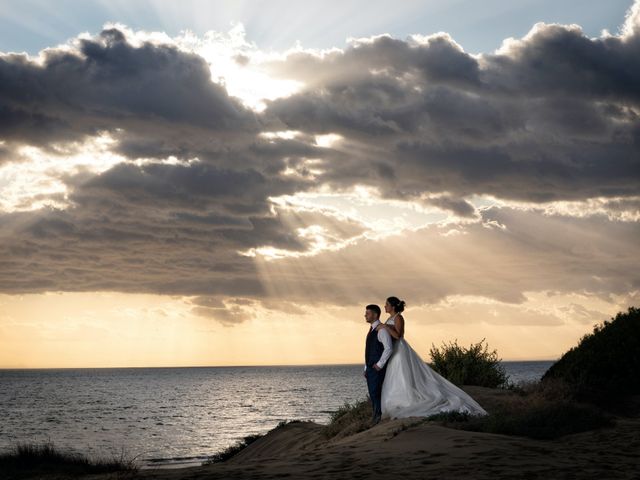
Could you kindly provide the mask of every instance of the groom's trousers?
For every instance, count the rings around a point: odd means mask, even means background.
[[[367,385],[373,408],[373,418],[381,416],[381,399],[382,387],[386,371],[386,364],[379,372],[372,367],[367,367],[366,372]]]

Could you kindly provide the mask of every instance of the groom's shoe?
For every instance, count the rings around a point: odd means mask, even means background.
[[[372,426],[374,426],[378,424],[381,420],[381,415],[375,415],[372,420]]]

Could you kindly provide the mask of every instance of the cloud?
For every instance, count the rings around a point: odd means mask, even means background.
[[[305,234],[302,229],[311,225],[321,229],[326,249],[334,242],[342,242],[361,235],[365,228],[358,222],[331,214],[300,208],[277,208],[267,202],[267,195],[290,193],[296,185],[269,179],[254,171],[229,171],[202,164],[192,166],[150,163],[143,166],[119,164],[76,185],[69,197],[70,207],[64,209],[46,208],[35,211],[0,214],[0,256],[3,260],[0,287],[4,292],[21,293],[43,291],[85,291],[108,290],[185,295],[219,295],[264,296],[264,288],[257,276],[253,260],[240,252],[266,246],[299,253],[317,247],[317,238]]]
[[[436,303],[452,295],[481,296],[507,303],[520,304],[526,300],[526,292],[550,290],[557,292],[577,292],[607,300],[613,295],[623,295],[640,289],[640,277],[632,266],[637,264],[640,252],[636,239],[638,231],[636,222],[613,222],[603,215],[580,218],[546,214],[541,211],[528,211],[507,207],[491,207],[480,210],[481,221],[464,225],[460,235],[444,235],[451,225],[436,225],[380,240],[362,242],[334,252],[325,252],[322,256],[300,259],[284,259],[277,262],[264,262],[261,266],[261,275],[271,295],[293,301],[347,304],[355,299],[383,299],[393,294],[405,299],[415,306]],[[342,283],[340,289],[333,287],[338,280]],[[301,272],[294,277],[289,272]],[[313,272],[306,277],[302,272]]]
[[[103,131],[121,132],[123,138],[144,136],[149,144],[153,139],[164,140],[165,149],[168,139],[191,135],[219,132],[235,135],[245,131],[256,132],[257,124],[253,113],[244,108],[238,100],[229,96],[224,87],[212,81],[209,65],[201,56],[178,49],[175,45],[148,40],[136,46],[118,27],[110,27],[93,37],[78,37],[71,45],[43,50],[36,60],[24,54],[7,54],[0,56],[0,135],[5,141],[43,146],[56,142],[76,141]],[[173,130],[173,136],[164,135],[167,130]],[[179,144],[172,149],[179,152]]]
[[[435,197],[429,197],[423,200],[426,205],[433,205],[443,209],[448,210],[461,217],[473,217],[476,213],[475,207],[463,199],[455,198],[448,196],[439,196]]]
[[[341,150],[325,159],[325,181],[338,186],[357,181],[381,188],[390,197],[416,197],[425,192],[449,192],[460,197],[484,194],[520,201],[545,202],[638,194],[640,146],[640,99],[637,86],[640,82],[640,37],[635,26],[640,22],[636,5],[626,21],[625,34],[590,39],[576,25],[536,24],[523,39],[508,39],[498,52],[473,56],[468,54],[447,35],[415,36],[403,41],[384,36],[354,42],[349,48],[325,53],[295,53],[271,66],[274,74],[307,82],[306,88],[292,96],[268,102],[266,113],[283,121],[287,127],[317,134],[333,133],[345,136],[351,157],[366,152],[358,161],[345,162]],[[355,175],[368,168],[380,171],[381,175]]]
[[[212,318],[226,326],[232,326],[236,324],[241,323],[253,317],[251,309],[255,302],[244,299],[230,299],[225,302],[218,298],[212,297],[200,296],[192,299],[189,303],[193,304],[192,312],[199,316],[207,318]]]
[[[200,212],[213,208],[219,211],[248,214],[252,213],[265,215],[269,213],[266,203],[266,196],[292,193],[304,187],[304,182],[281,176],[268,177],[260,172],[251,168],[240,170],[220,168],[210,164],[197,162],[190,164],[177,164],[149,163],[141,166],[127,163],[121,163],[102,173],[87,180],[80,176],[80,183],[71,195],[71,201],[80,206],[109,201],[125,205],[134,204],[138,207],[188,209]]]
[[[504,303],[520,304],[529,290],[580,291],[603,297],[638,290],[636,239],[640,190],[640,2],[635,2],[619,34],[588,38],[577,25],[536,24],[524,38],[507,40],[497,52],[471,56],[447,34],[415,35],[403,40],[384,35],[353,40],[347,48],[317,52],[300,48],[277,56],[259,55],[256,49],[230,50],[230,63],[300,85],[296,93],[265,101],[265,111],[253,111],[211,76],[215,66],[177,40],[111,25],[96,35],[82,35],[61,46],[46,49],[36,58],[18,54],[0,54],[0,167],[21,165],[26,173],[46,155],[56,166],[38,172],[56,185],[45,191],[34,184],[31,196],[14,169],[11,179],[16,206],[4,201],[0,217],[0,291],[8,293],[109,290],[192,296],[194,312],[231,325],[249,318],[252,308],[238,298],[293,311],[307,303],[357,304],[361,299],[399,294],[417,304],[437,302],[452,295],[482,295]],[[352,214],[347,195],[361,188],[380,194],[379,202],[401,202],[408,210],[429,207],[452,213],[447,221],[381,233]],[[334,209],[278,203],[278,198],[316,192],[346,195]],[[72,160],[97,139],[103,139],[100,165]],[[473,201],[490,197],[495,205],[489,208]]]

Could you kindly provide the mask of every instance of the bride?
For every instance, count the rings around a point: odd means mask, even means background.
[[[401,314],[404,310],[405,302],[395,297],[389,297],[385,304],[385,312],[391,315],[378,329],[386,328],[394,339],[393,352],[388,362],[385,377],[382,388],[381,401],[382,416],[389,418],[401,418],[413,416],[428,416],[447,411],[455,411],[466,412],[472,415],[487,415],[486,411],[465,392],[443,377],[425,363],[404,338],[404,319]]]

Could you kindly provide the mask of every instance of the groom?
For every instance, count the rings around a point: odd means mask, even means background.
[[[371,326],[366,338],[365,355],[365,363],[364,376],[366,377],[369,393],[373,407],[373,414],[372,421],[373,425],[379,423],[381,416],[381,399],[382,387],[386,371],[386,363],[392,352],[392,341],[391,336],[387,330],[383,328],[376,332],[376,329],[381,323],[379,319],[381,312],[379,305],[372,304],[366,306],[365,313],[365,319]]]

